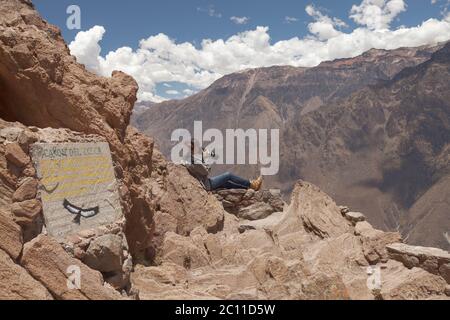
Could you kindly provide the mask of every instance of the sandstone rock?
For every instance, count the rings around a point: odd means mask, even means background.
[[[396,232],[385,232],[378,230],[374,229],[370,224],[365,221],[361,222],[357,222],[355,228],[355,234],[360,236],[363,247],[363,251],[365,256],[367,260],[370,264],[375,264],[382,261],[388,259],[388,253],[386,249],[386,246],[393,243],[397,243],[401,241],[401,235]]]
[[[349,300],[350,298],[349,294],[346,287],[343,282],[340,276],[336,275],[328,275],[321,273],[315,275],[305,283],[302,286],[303,298],[310,300]]]
[[[240,228],[243,227],[249,229],[249,228],[258,229],[269,230],[273,231],[274,227],[278,225],[282,220],[285,214],[285,212],[276,212],[264,219],[252,221],[241,220],[240,224]]]
[[[120,236],[109,234],[97,238],[92,241],[89,246],[83,259],[84,263],[93,269],[103,272],[108,272],[121,271],[123,262],[122,257],[122,239]]]
[[[271,206],[265,203],[256,203],[254,204],[249,206],[245,208],[240,209],[237,215],[242,219],[253,220],[260,220],[265,218],[275,212],[275,209]]]
[[[426,260],[432,258],[436,258],[441,261],[450,262],[450,253],[441,249],[435,248],[431,248],[416,246],[411,246],[406,244],[398,243],[387,246],[389,253],[404,254],[418,257],[422,260]]]
[[[450,285],[447,285],[445,289],[445,294],[450,297]]]
[[[0,130],[0,137],[4,138],[7,141],[11,142],[15,142],[17,141],[19,136],[22,132],[24,129],[19,127],[13,126],[11,127],[7,127]]]
[[[401,300],[426,299],[431,295],[441,296],[444,294],[446,283],[441,277],[434,275],[419,268],[414,268],[410,270],[403,267],[402,264],[396,261],[390,260],[387,265],[387,268],[381,270],[381,297],[385,300]]]
[[[350,221],[355,224],[358,222],[366,221],[364,220],[366,219],[364,215],[365,214],[363,214],[359,212],[347,212],[344,214],[346,218]]]
[[[216,197],[227,211],[233,214],[239,214],[239,212],[249,207],[255,207],[264,205],[264,203],[268,209],[270,207],[272,212],[283,211],[285,203],[282,199],[281,194],[278,190],[263,190],[256,192],[251,189],[247,190],[243,189],[228,189],[224,190],[219,190],[214,192]]]
[[[78,232],[78,237],[79,235],[82,239],[83,238],[87,239],[92,238],[96,235],[96,231],[91,229],[85,229],[87,230],[83,230]]]
[[[30,161],[30,159],[28,155],[24,152],[18,143],[11,143],[6,145],[5,152],[6,159],[13,164],[18,167],[21,168],[25,167]]]
[[[14,259],[18,258],[22,250],[22,232],[20,226],[15,223],[12,216],[4,211],[0,210],[0,248],[10,255]]]
[[[309,231],[322,238],[338,236],[349,231],[350,227],[346,219],[341,215],[340,210],[331,198],[314,185],[300,180],[295,186],[291,200],[291,205],[289,209],[291,215],[295,215],[300,218],[304,227]]]
[[[27,178],[23,180],[18,189],[14,192],[13,197],[13,201],[16,202],[20,202],[28,200],[30,200],[36,197],[37,192],[38,184],[37,180],[33,178]]]
[[[211,233],[215,233],[221,230],[224,225],[224,216],[225,212],[219,201],[212,195],[208,194],[196,179],[190,176],[186,169],[183,167],[168,163],[164,159],[159,159],[160,165],[165,167],[169,170],[166,175],[155,174],[155,178],[160,178],[164,181],[163,186],[156,182],[152,185],[152,191],[155,196],[155,200],[158,204],[157,220],[161,222],[156,229],[157,233],[153,242],[156,247],[160,247],[162,243],[162,239],[165,233],[174,231],[181,235],[187,235],[198,227],[202,227]]]
[[[191,239],[178,235],[174,233],[168,233],[165,237],[162,250],[162,256],[165,261],[169,262],[174,263],[187,269],[192,269],[208,265],[209,261],[208,255],[204,246],[200,247],[194,244]]]
[[[439,275],[449,283],[450,283],[450,254],[443,250],[435,248],[431,248],[415,246],[411,246],[399,243],[399,244],[388,245],[387,249],[391,258],[403,263],[407,268],[418,267],[434,274]]]
[[[38,141],[39,138],[38,135],[27,128],[20,133],[17,139],[17,141],[23,150],[29,150],[30,145]]]
[[[24,246],[23,255],[21,259],[21,263],[35,279],[42,283],[51,293],[56,299],[67,300],[98,300],[111,299],[115,300],[121,298],[120,294],[114,290],[108,288],[103,285],[103,279],[100,273],[91,269],[83,264],[78,260],[70,257],[58,243],[54,239],[41,235]],[[81,277],[81,289],[69,289],[67,282],[69,278],[69,267],[79,268]]]
[[[42,206],[41,202],[36,199],[28,200],[21,202],[14,203],[11,208],[12,213],[15,215],[15,219],[19,225],[30,225],[38,217],[42,210]]]
[[[14,263],[12,259],[2,250],[0,248],[0,300],[53,300],[52,296],[46,288],[32,277],[24,268]]]

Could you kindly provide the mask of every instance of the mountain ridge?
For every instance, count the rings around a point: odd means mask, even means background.
[[[435,46],[427,46],[416,48],[402,48],[390,51],[373,49],[358,57],[327,62],[313,68],[277,67],[254,69],[221,78],[208,88],[184,100],[166,102],[155,105],[139,117],[133,117],[132,121],[141,131],[155,137],[163,152],[167,155],[170,149],[170,132],[177,128],[191,129],[193,120],[203,121],[204,128],[217,128],[223,130],[227,128],[255,128],[282,129],[281,169],[278,177],[266,177],[269,187],[281,188],[287,194],[296,178],[304,178],[317,184],[339,200],[344,192],[332,186],[341,184],[335,175],[317,174],[322,170],[314,165],[320,158],[322,162],[332,155],[324,151],[315,158],[308,154],[313,152],[307,148],[298,147],[299,144],[316,144],[325,139],[319,135],[324,126],[334,126],[313,112],[332,108],[337,105],[366,103],[366,110],[360,110],[367,117],[377,119],[371,126],[378,126],[380,137],[371,136],[371,141],[363,141],[365,127],[370,123],[352,124],[354,131],[349,130],[341,139],[353,146],[331,160],[335,165],[348,163],[352,159],[347,153],[355,152],[369,142],[375,146],[390,135],[400,134],[393,127],[394,122],[382,123],[388,111],[378,105],[375,109],[372,102],[363,98],[365,94],[387,106],[392,102],[377,96],[376,90],[391,86],[402,79],[418,73],[433,61],[441,60],[446,61],[448,44],[442,43]],[[343,197],[342,201],[368,213],[369,219],[377,227],[387,230],[402,228],[406,236],[410,231],[409,222],[400,222],[403,215],[404,208],[397,210],[396,206],[404,207],[412,201],[399,197],[388,204],[379,204],[386,209],[372,210],[369,202]],[[231,170],[250,178],[258,174],[259,167],[254,166],[219,166],[215,172]],[[292,128],[301,125],[295,122],[301,118],[312,123],[301,134]],[[424,241],[427,245],[439,245],[448,248],[444,238],[437,240],[437,236],[433,241]],[[410,198],[418,197],[414,190],[409,190]],[[377,192],[379,199],[384,198],[385,191]],[[381,154],[377,156],[379,163],[386,161]],[[420,236],[414,243],[423,241],[426,236]],[[345,179],[354,180],[349,172]],[[312,165],[304,167],[307,161]],[[286,144],[289,140],[297,143]],[[257,78],[254,84],[251,77]],[[371,198],[369,193],[363,197]],[[427,126],[433,125],[427,122]]]

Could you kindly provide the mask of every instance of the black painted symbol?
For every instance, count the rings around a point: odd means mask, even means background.
[[[44,185],[43,184],[41,189],[43,189],[47,194],[51,194],[54,193],[59,186],[59,181],[53,188],[49,189]]]
[[[93,207],[95,208],[84,209],[76,206],[72,204],[66,199],[64,199],[63,205],[65,209],[69,211],[72,214],[76,216],[73,220],[74,223],[80,224],[81,218],[82,217],[87,219],[96,216],[99,212],[99,206]]]

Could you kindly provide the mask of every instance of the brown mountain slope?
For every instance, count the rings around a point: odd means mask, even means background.
[[[283,128],[286,121],[301,114],[305,114],[334,99],[345,97],[369,84],[374,84],[380,79],[387,80],[406,67],[413,66],[426,61],[439,46],[402,49],[391,51],[371,50],[361,56],[351,59],[343,59],[324,63],[314,68],[274,67],[248,70],[223,77],[208,88],[195,95],[183,100],[164,102],[153,106],[148,110],[133,117],[134,124],[143,131],[157,138],[164,152],[168,152],[168,142],[172,131],[177,128],[190,128],[194,120],[202,120],[205,127],[224,129],[229,128]]]
[[[282,130],[281,153],[281,167],[279,175],[265,179],[269,187],[280,187],[287,195],[296,179],[305,178],[317,184],[335,197],[339,202],[351,204],[353,208],[367,213],[371,222],[378,227],[387,230],[399,228],[406,234],[420,225],[422,213],[408,214],[417,199],[438,180],[431,176],[436,171],[430,161],[443,146],[445,134],[441,127],[445,128],[449,118],[443,98],[436,96],[449,89],[440,82],[445,82],[445,73],[433,72],[429,64],[410,69],[430,59],[432,53],[443,46],[411,48],[391,51],[372,50],[359,57],[323,63],[318,67],[309,69],[286,67],[276,67],[250,70],[224,77],[205,90],[185,100],[165,102],[154,106],[134,119],[135,125],[146,133],[155,137],[167,155],[170,149],[170,135],[175,128],[192,128],[193,121],[202,119],[204,128],[278,128]],[[430,245],[449,246],[442,234],[445,228],[450,229],[450,225],[443,215],[439,222],[423,227],[420,233],[411,232],[410,241]],[[219,166],[217,171],[230,169],[248,177],[257,175],[259,168],[255,166],[226,167]],[[416,154],[408,151],[409,145],[417,139],[427,145],[419,148],[425,152]],[[377,89],[365,89],[366,86],[389,80],[406,68],[402,74]],[[427,67],[431,70],[426,79],[418,77]],[[407,120],[414,122],[414,127],[404,126]],[[445,157],[441,156],[440,161],[445,164]],[[425,154],[428,162],[421,158]],[[394,105],[401,105],[391,110]],[[406,79],[410,79],[406,87]]]
[[[385,229],[399,228],[411,243],[449,248],[449,244],[444,235],[450,228],[450,221],[448,197],[449,182],[450,100],[450,44],[448,44],[428,61],[414,68],[405,69],[391,81],[361,90],[345,100],[322,108],[302,118],[291,121],[284,132],[283,150],[290,150],[281,156],[284,163],[280,176],[286,181],[292,180],[289,164],[294,163],[300,175],[319,184],[339,201],[352,204],[354,209],[365,211],[374,224]]]

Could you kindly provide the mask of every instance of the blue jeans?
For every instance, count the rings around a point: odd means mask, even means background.
[[[223,174],[209,179],[211,187],[211,190],[224,189],[249,189],[250,187],[250,181],[237,176],[232,174],[232,173],[227,172]]]

